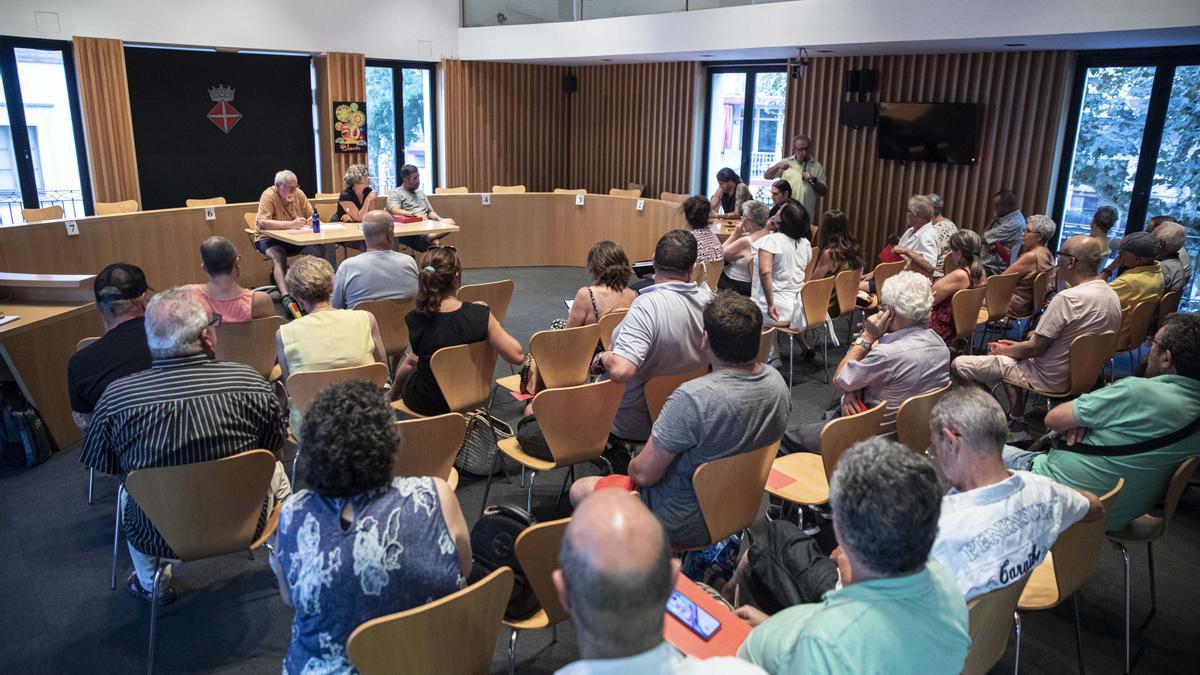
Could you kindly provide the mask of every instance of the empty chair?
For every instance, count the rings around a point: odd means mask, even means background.
[[[962,671],[963,675],[986,675],[1003,656],[1014,621],[1018,618],[1015,611],[1021,594],[1028,580],[1027,576],[1011,584],[975,598],[968,603],[971,645]],[[1014,660],[1019,662],[1019,646],[1021,626],[1018,619],[1016,624],[1018,651]]]
[[[950,389],[952,385],[949,383],[941,388],[925,393],[910,397],[904,401],[898,409],[896,416],[896,440],[915,452],[923,453],[929,448],[931,443],[929,422],[932,409]]]
[[[138,211],[138,204],[136,200],[125,200],[116,202],[100,202],[98,201],[93,203],[95,214],[99,216],[108,215],[113,215],[129,213],[133,213]]]
[[[435,187],[434,194],[464,194],[469,192],[469,190],[466,186],[460,187],[439,187]]]
[[[767,483],[765,492],[794,504],[813,505],[826,504],[829,499],[829,480],[840,456],[853,444],[878,434],[883,419],[886,402],[882,401],[875,406],[863,412],[833,419],[824,425],[820,434],[820,454],[801,452],[785,455],[774,460],[771,469],[783,478],[775,484]]]
[[[683,383],[702,376],[708,372],[708,363],[692,370],[675,374],[655,376],[647,380],[644,385],[644,397],[650,417],[652,422],[657,419],[668,397]]]
[[[558,566],[558,555],[569,519],[565,518],[532,525],[519,534],[514,546],[517,559],[540,607],[532,616],[521,620],[503,620],[504,625],[511,629],[508,651],[508,673],[514,673],[517,639],[521,630],[533,630],[551,627],[555,629],[553,640],[557,640],[556,625],[569,617],[560,600],[552,578],[552,573]]]
[[[399,476],[433,476],[445,479],[452,489],[456,489],[459,475],[453,465],[457,452],[463,441],[467,430],[467,419],[462,413],[454,412],[436,416],[398,421],[394,424],[403,442],[402,450],[397,454],[393,467],[393,474]]]
[[[567,329],[539,331],[530,338],[529,351],[536,362],[538,374],[546,388],[558,388],[579,385],[587,381],[589,370],[599,336],[599,324],[592,324]],[[520,374],[497,379],[499,385],[511,391],[520,391]]]
[[[318,192],[313,195],[313,199],[336,199],[341,195],[338,193],[330,193]]]
[[[26,223],[40,222],[44,221],[59,220],[64,217],[64,208],[60,205],[54,205],[46,207],[29,209],[25,208],[21,209],[22,216]]]
[[[701,464],[695,471],[692,477],[693,488],[709,534],[709,542],[703,548],[741,532],[752,524],[757,516],[763,490],[781,442],[777,441],[769,445],[747,452],[729,456]]]
[[[527,188],[523,185],[514,185],[510,186],[500,185],[493,185],[491,189],[492,193],[501,194],[510,194],[525,193]]]
[[[680,204],[688,199],[691,195],[683,193],[663,192],[660,193],[658,200]]]
[[[317,211],[322,222],[331,222],[338,205],[335,201],[328,203],[313,203],[312,205]]]
[[[581,188],[577,189],[563,188],[554,188],[553,193],[556,194],[565,194],[586,195],[588,190]]]
[[[505,320],[514,288],[514,282],[508,279],[485,283],[460,286],[457,296],[462,303],[475,302],[481,302],[487,305],[492,315],[502,324]]]
[[[225,205],[227,202],[226,198],[222,196],[215,196],[217,197],[205,198],[190,198],[185,200],[185,205],[188,207],[200,207]]]
[[[609,196],[615,196],[633,198],[640,198],[642,193],[642,189],[627,189],[613,188],[608,191]]]
[[[628,308],[624,308],[611,311],[601,316],[598,322],[599,330],[599,338],[604,349],[607,350],[611,348],[612,338],[613,333],[616,327],[624,318],[628,312]]]

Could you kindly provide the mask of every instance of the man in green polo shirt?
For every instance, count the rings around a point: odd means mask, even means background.
[[[792,144],[793,155],[784,158],[767,169],[764,174],[764,179],[773,180],[780,178],[788,182],[792,191],[792,197],[801,203],[814,223],[819,221],[819,215],[816,210],[816,196],[824,197],[827,193],[827,179],[825,167],[811,156],[811,139],[803,134],[795,137]]]
[[[834,514],[834,531],[841,553],[837,557],[841,587],[826,593],[822,602],[793,606],[765,619],[758,611],[743,607],[737,612],[753,624],[760,621],[743,644],[738,655],[773,673],[892,673],[897,674],[960,673],[969,648],[968,613],[963,596],[953,577],[936,562],[927,562],[938,528],[942,494],[933,464],[894,441],[876,437],[852,446],[839,460],[830,485],[830,501]]]
[[[1064,435],[1069,447],[1082,444],[1077,451],[1053,449],[1045,453],[1032,453],[1011,448],[1004,449],[1005,463],[1010,469],[1028,470],[1066,485],[1100,495],[1109,492],[1121,477],[1126,481],[1107,523],[1108,531],[1122,530],[1130,521],[1150,511],[1164,496],[1173,473],[1184,460],[1200,453],[1200,432],[1193,432],[1167,445],[1134,454],[1107,455],[1095,454],[1104,447],[1144,444],[1182,430],[1200,416],[1200,314],[1172,314],[1151,341],[1146,377],[1129,377],[1052,409],[1045,418],[1046,427]]]

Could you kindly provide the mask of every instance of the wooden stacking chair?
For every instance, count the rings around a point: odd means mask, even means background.
[[[514,289],[514,283],[510,278],[486,283],[466,285],[460,287],[457,296],[462,303],[475,302],[482,302],[487,305],[491,313],[501,325],[505,321]]]
[[[290,374],[285,384],[285,389],[291,402],[302,415],[306,414],[317,394],[328,387],[341,382],[358,379],[366,379],[381,388],[386,384],[388,369],[385,364],[377,362],[365,365],[334,369],[308,371]],[[294,485],[296,471],[302,448],[299,448],[293,460],[291,474],[291,480]]]
[[[1014,315],[1010,312],[1007,318],[1009,323],[1015,321],[1021,323],[1021,328],[1019,332],[1019,339],[1024,340],[1031,325],[1044,308],[1050,276],[1050,271],[1037,272],[1034,278],[1031,310],[1027,316]]]
[[[681,204],[688,199],[692,195],[681,193],[676,193],[664,191],[660,193],[659,200],[674,203]]]
[[[88,467],[88,479],[87,502],[89,505],[93,504],[94,476],[94,468]],[[75,351],[78,352],[89,346],[101,338],[99,337],[89,337],[80,340],[77,344]]]
[[[757,356],[758,363],[767,364],[769,361],[769,357],[770,347],[776,339],[776,329],[773,327],[767,327],[762,332],[760,336],[759,350]]]
[[[1006,320],[1013,294],[1022,275],[1014,273],[995,275],[987,278],[985,300],[985,306],[980,308],[977,313],[976,324],[983,324],[984,327],[978,351],[982,352],[989,332],[989,325]]]
[[[929,422],[932,409],[951,388],[952,384],[948,382],[945,386],[929,392],[912,396],[905,400],[898,409],[896,416],[896,437],[899,442],[915,452],[924,454],[931,444],[931,431]]]
[[[961,289],[955,292],[951,299],[951,306],[955,329],[955,335],[948,343],[956,354],[964,352],[970,353],[973,342],[973,335],[978,324],[977,320],[987,292],[987,286],[981,286],[976,288]]]
[[[389,370],[394,374],[400,361],[409,348],[409,334],[406,318],[415,306],[415,298],[364,301],[356,304],[353,309],[367,311],[374,316],[379,327],[381,338],[389,360]]]
[[[336,200],[340,195],[340,193],[330,193],[318,192],[313,195],[313,199],[332,199]]]
[[[905,261],[898,261],[887,263],[879,263],[875,268],[873,272],[873,279],[875,284],[877,296],[882,291],[883,285],[886,280],[903,270],[905,265]]]
[[[565,194],[586,195],[588,190],[581,188],[577,189],[563,188],[554,188],[553,191],[554,194]]]
[[[496,352],[487,340],[441,348],[430,357],[430,367],[450,410],[456,412],[467,412],[487,407],[496,360]],[[392,401],[392,407],[410,417],[425,417],[411,409],[401,400]]]
[[[277,352],[275,340],[277,331],[285,322],[283,318],[278,316],[271,316],[240,323],[222,323],[218,329],[218,338],[215,352],[217,360],[241,363],[249,365],[265,379],[271,380],[277,359]]]
[[[835,295],[837,299],[838,309],[837,315],[831,318],[838,318],[847,317],[847,333],[846,342],[850,343],[854,322],[854,315],[857,310],[857,295],[863,271],[861,268],[853,270],[844,270],[835,275]]]
[[[1072,399],[1082,394],[1092,390],[1102,374],[1105,363],[1112,356],[1117,335],[1111,331],[1099,334],[1079,335],[1072,340],[1069,352],[1069,386],[1067,390],[1057,392],[1043,391],[1031,387],[1026,390],[1044,398],[1048,410],[1052,400]]]
[[[1131,308],[1123,308],[1122,315],[1122,321],[1112,356],[1109,360],[1111,377],[1110,381],[1115,380],[1115,359],[1118,354],[1126,353],[1129,357],[1130,373],[1134,372],[1136,365],[1134,351],[1139,351],[1144,342],[1152,320],[1158,315],[1158,309],[1159,301],[1147,300],[1136,304]]]
[[[1182,293],[1178,291],[1171,291],[1164,294],[1159,304],[1158,319],[1156,325],[1160,327],[1165,323],[1167,317],[1171,314],[1177,312],[1182,299]]]
[[[465,186],[459,187],[439,187],[435,187],[434,194],[464,194],[469,193],[469,189]]]
[[[514,675],[515,669],[517,639],[521,630],[537,630],[549,627],[553,630],[551,645],[557,641],[557,625],[570,617],[560,600],[552,578],[553,571],[558,568],[558,555],[570,517],[532,525],[519,534],[515,543],[515,554],[524,574],[541,608],[526,620],[504,620],[503,624],[511,629],[508,651],[508,675]]]
[[[400,672],[421,673],[452,673],[466,675],[485,675],[489,673],[496,640],[504,613],[512,591],[513,573],[509,567],[501,567],[469,587],[415,608],[369,620],[356,628],[347,639],[346,652],[355,669],[364,675],[386,675]]]
[[[447,481],[452,489],[456,489],[459,481],[458,473],[453,464],[458,450],[462,444],[467,430],[467,419],[462,413],[454,412],[432,417],[412,419],[394,422],[402,441],[402,446],[395,458],[393,466],[393,476],[435,476]]]
[[[64,219],[64,208],[60,205],[53,205],[48,207],[36,208],[22,208],[21,213],[26,223],[30,223]]]
[[[559,388],[579,385],[587,381],[589,370],[599,335],[599,324],[592,324],[567,329],[539,331],[532,336],[529,343],[529,350],[537,365],[537,369],[545,388]],[[520,374],[498,378],[497,384],[512,392],[520,391]]]
[[[816,505],[828,503],[829,497],[829,482],[839,458],[851,445],[879,434],[887,402],[881,401],[875,406],[863,412],[833,419],[825,424],[820,434],[820,454],[798,452],[776,458],[772,465],[772,471],[791,481],[777,487],[767,482],[765,489],[767,493],[788,502],[803,505]]]
[[[962,671],[963,675],[986,675],[1002,659],[1015,621],[1018,648],[1021,628],[1016,610],[1018,601],[1030,577],[1026,576],[1008,585],[975,598],[968,603],[971,645]],[[1020,661],[1018,652],[1014,661]]]
[[[697,467],[692,477],[692,484],[709,536],[708,543],[693,549],[706,548],[748,528],[756,519],[763,491],[774,460],[779,450],[780,440],[768,446],[706,462]]]
[[[526,185],[514,185],[510,186],[498,185],[493,185],[491,191],[492,193],[499,194],[517,194],[526,192]]]
[[[642,189],[627,189],[613,188],[608,191],[609,196],[615,196],[631,198],[640,198],[642,193]]]
[[[217,197],[205,198],[190,198],[185,200],[186,207],[200,207],[225,205],[227,202],[226,198],[222,196],[215,196]]]
[[[705,280],[711,291],[715,293],[718,289],[717,286],[725,265],[724,259],[718,261],[703,263],[704,275]]]
[[[97,201],[93,203],[94,211],[97,216],[109,215],[113,215],[137,212],[139,209],[137,200],[125,200],[116,202],[103,202]]]
[[[628,312],[628,308],[613,309],[601,316],[598,322],[599,330],[599,338],[605,350],[610,350],[612,343],[612,339],[615,328],[620,324]]]
[[[790,390],[793,383],[794,348],[796,336],[807,334],[814,331],[821,331],[824,382],[829,383],[828,362],[828,327],[825,320],[828,315],[828,307],[836,281],[836,277],[827,277],[822,279],[803,283],[798,300],[803,304],[807,327],[802,331],[797,331],[787,326],[774,326],[778,332],[790,336],[789,347],[788,377]]]
[[[655,376],[644,382],[643,393],[651,421],[656,421],[669,396],[683,383],[702,376],[708,372],[708,363],[687,371],[674,374]]]

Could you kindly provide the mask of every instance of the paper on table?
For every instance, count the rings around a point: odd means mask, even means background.
[[[573,299],[565,299],[564,302],[569,312],[572,308],[573,306]]]
[[[322,223],[321,226],[322,231],[331,230],[345,230],[346,226],[341,223]]]
[[[1,325],[21,319],[19,315],[2,315],[0,318],[0,325]]]

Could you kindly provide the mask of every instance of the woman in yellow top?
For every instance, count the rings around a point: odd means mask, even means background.
[[[302,256],[294,261],[287,273],[286,280],[291,294],[304,312],[304,316],[280,327],[275,338],[282,383],[293,373],[367,365],[374,362],[388,363],[377,322],[371,313],[359,310],[334,309],[330,301],[333,287],[333,268],[326,260],[310,256]],[[299,437],[301,417],[295,406],[289,403],[289,423],[295,436]]]

